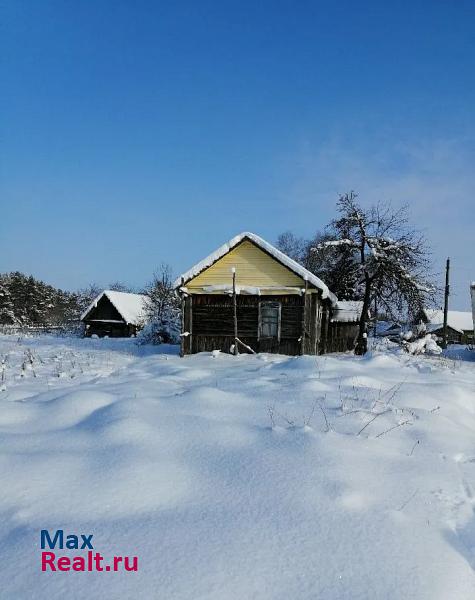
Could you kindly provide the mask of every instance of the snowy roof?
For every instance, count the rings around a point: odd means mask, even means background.
[[[430,324],[426,324],[426,333],[429,334],[437,334],[441,336],[443,333],[443,324],[432,324],[428,323]],[[448,331],[454,331],[460,334],[464,332],[461,330],[453,327],[448,323],[447,327]]]
[[[83,313],[81,316],[82,321],[92,309],[96,307],[100,299],[104,296],[106,296],[119,313],[125,322],[128,324],[139,325],[144,319],[147,296],[139,294],[129,293],[110,290],[105,290],[99,294]]]
[[[335,309],[336,309],[332,318],[332,321],[341,322],[355,322],[360,320],[361,315],[363,307],[363,301],[342,301],[338,300],[336,304]]]
[[[472,330],[473,326],[472,316],[471,312],[459,311],[448,311],[447,324],[453,329],[463,333],[463,331]],[[435,309],[424,309],[424,312],[429,324],[432,326],[443,326],[444,318],[444,314],[443,310]]]
[[[184,279],[184,284],[209,267],[244,240],[247,239],[269,254],[283,265],[301,277],[315,287],[321,290],[323,298],[329,298],[335,306],[337,298],[319,278],[265,240],[253,233],[249,232],[243,232],[230,240],[175,280],[174,286],[177,288],[181,286],[181,280]]]

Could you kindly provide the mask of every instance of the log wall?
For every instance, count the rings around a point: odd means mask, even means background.
[[[238,337],[256,352],[271,352],[295,355],[300,353],[300,344],[299,339],[301,335],[303,306],[303,297],[296,295],[278,295],[266,296],[238,295],[237,303]],[[192,319],[190,322],[190,310],[185,310],[185,331],[191,333],[185,343],[185,354],[219,349],[228,353],[234,341],[234,326],[232,297],[225,295],[210,295],[200,294],[186,297],[186,305],[191,308]],[[259,302],[267,300],[281,302],[281,333],[280,340],[274,339],[258,339]],[[246,351],[240,346],[240,352]]]
[[[327,349],[328,352],[346,352],[354,349],[356,340],[358,334],[359,324],[356,322],[344,323],[346,322],[331,322],[329,325]]]
[[[358,330],[358,323],[343,323],[331,322],[331,309],[328,301],[323,301],[318,294],[307,294],[306,299],[306,307],[304,320],[304,295],[280,295],[264,296],[242,295],[237,296],[238,338],[257,352],[265,352],[295,355],[302,354],[302,326],[305,322],[305,332],[303,352],[311,355],[352,350]],[[183,353],[188,354],[217,349],[228,353],[234,342],[233,300],[231,296],[218,294],[198,294],[186,297],[184,311],[185,322],[183,330],[190,335],[184,336]],[[281,303],[281,339],[258,339],[259,301],[277,301]],[[240,346],[239,351],[243,353],[247,351]]]

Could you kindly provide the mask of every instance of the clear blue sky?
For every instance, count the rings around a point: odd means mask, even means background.
[[[469,307],[468,284],[474,279],[475,185],[475,4],[471,1],[344,2],[216,1],[164,2],[154,1],[2,1],[1,6],[0,272],[18,269],[70,290],[93,281],[104,284],[118,279],[137,286],[147,281],[158,264],[168,261],[177,275],[240,230],[251,230],[272,241],[285,229],[308,236],[331,220],[338,193],[355,188],[365,204],[380,199],[410,204],[415,224],[423,229],[433,248],[436,270],[442,270],[445,256],[452,256],[454,285],[452,308]]]

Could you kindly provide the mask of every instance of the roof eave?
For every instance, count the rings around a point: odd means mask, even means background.
[[[268,247],[272,248],[271,256],[285,267],[299,276],[312,287],[319,290],[323,298],[328,298],[333,305],[339,300],[319,278],[279,250],[255,234],[248,232],[243,232],[230,240],[221,246],[175,280],[173,285],[176,290],[183,286],[196,277],[205,270],[209,268],[229,252],[245,240],[249,241],[258,247],[263,251],[269,253]],[[289,263],[294,263],[299,268],[293,269]],[[282,259],[278,256],[282,254]],[[319,283],[316,283],[317,279]]]

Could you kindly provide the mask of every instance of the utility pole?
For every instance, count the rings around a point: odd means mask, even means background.
[[[450,262],[450,258],[447,258],[446,265],[445,291],[444,300],[444,309],[443,332],[443,336],[442,347],[445,348],[447,347],[447,327],[448,311],[449,295],[450,291],[449,280]]]
[[[185,354],[185,298],[185,294],[183,290],[184,284],[184,279],[185,278],[181,277],[181,285],[180,289],[181,303],[181,325],[180,348],[180,355],[182,358]]]
[[[301,331],[301,335],[300,342],[301,340],[300,352],[301,356],[305,354],[305,343],[306,327],[307,307],[307,303],[308,281],[306,276],[305,278],[305,288],[303,292],[303,305],[302,314]]]
[[[377,332],[377,324],[378,320],[377,311],[377,297],[375,293],[374,302],[374,325],[373,334],[374,338],[376,338]]]
[[[234,355],[237,356],[239,352],[238,347],[238,336],[237,313],[237,308],[236,285],[236,268],[232,266],[232,277],[233,285],[232,289],[233,301],[233,306],[234,328]]]

